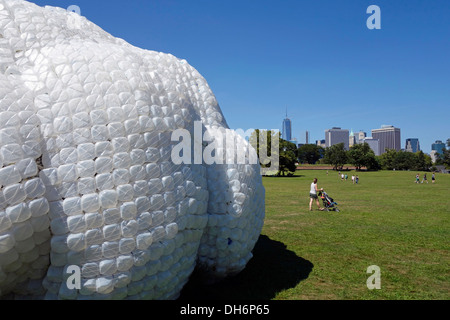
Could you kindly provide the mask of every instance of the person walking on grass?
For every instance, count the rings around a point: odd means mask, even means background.
[[[420,183],[420,175],[418,174],[416,175],[416,179],[415,183],[418,184]]]
[[[428,184],[427,176],[426,172],[423,177],[422,184],[425,182]]]
[[[320,207],[320,203],[318,198],[318,194],[319,188],[318,190],[317,184],[318,180],[316,177],[313,182],[311,184],[310,195],[310,199],[309,210],[312,211],[312,205],[314,201],[315,200],[319,210],[322,211],[324,210]],[[323,191],[323,188],[319,190],[322,191]]]
[[[436,179],[435,174],[433,171],[432,178],[432,183],[434,184]]]

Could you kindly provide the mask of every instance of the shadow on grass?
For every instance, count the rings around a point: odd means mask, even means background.
[[[266,236],[261,235],[253,251],[253,257],[243,271],[234,277],[228,278],[218,283],[211,285],[207,285],[202,283],[198,274],[195,271],[190,280],[181,293],[179,300],[269,300],[274,298],[278,292],[297,286],[300,281],[307,279],[313,268],[313,264],[309,261],[297,256],[294,252],[287,250],[285,245],[280,242],[272,240]]]

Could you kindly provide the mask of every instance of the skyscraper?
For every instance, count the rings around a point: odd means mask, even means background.
[[[433,150],[440,154],[441,156],[443,153],[443,151],[445,147],[445,142],[444,144],[441,140],[437,140],[436,142],[432,144],[432,150]]]
[[[381,155],[380,150],[380,148],[379,139],[375,139],[372,137],[367,137],[360,141],[361,144],[366,143],[367,143],[374,152],[375,156],[377,156]]]
[[[291,121],[288,117],[286,111],[286,117],[283,121],[282,135],[282,139],[283,139],[287,141],[291,141],[292,139],[292,125]]]
[[[309,133],[307,130],[306,133],[305,144],[309,144]]]
[[[353,132],[353,130],[351,130],[349,138],[349,146],[350,148],[356,144],[357,142],[357,140]]]
[[[406,141],[405,150],[408,152],[412,152],[414,153],[421,150],[420,149],[419,139],[415,138],[408,138]]]
[[[326,148],[326,141],[324,140],[316,140],[316,145],[322,147],[322,148]]]
[[[363,141],[367,136],[366,132],[365,132],[361,130],[358,134],[357,139],[357,143],[362,143],[362,139]]]
[[[400,152],[401,148],[401,132],[399,128],[392,126],[383,125],[382,128],[372,130],[372,137],[379,140],[380,154],[384,154],[387,149],[394,149]]]
[[[435,150],[432,150],[430,153],[430,158],[431,156],[432,163],[436,163],[436,162],[440,157],[439,153]]]
[[[331,128],[333,129],[329,129],[325,131],[326,148],[336,144],[343,143],[344,143],[344,146],[345,150],[349,150],[349,130],[343,129],[336,127]]]

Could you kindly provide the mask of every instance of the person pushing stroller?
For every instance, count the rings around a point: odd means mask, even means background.
[[[325,209],[321,208],[318,196],[318,192],[321,191],[323,191],[323,188],[319,190],[317,184],[318,180],[316,177],[311,184],[310,195],[310,197],[309,210],[312,211],[312,205],[314,201],[315,200],[319,210],[322,211]]]
[[[311,184],[310,195],[310,199],[309,210],[312,211],[312,206],[315,199],[318,209],[318,210],[323,211],[333,211],[338,212],[340,211],[337,207],[338,204],[325,192],[323,188],[319,189],[318,188],[317,184],[318,180],[316,177],[313,182]],[[321,208],[319,200],[319,196],[320,196],[323,202],[323,204],[324,208]]]

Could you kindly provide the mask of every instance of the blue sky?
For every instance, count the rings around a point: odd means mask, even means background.
[[[65,8],[75,4],[81,8],[81,14],[113,35],[141,48],[169,53],[186,60],[204,76],[215,94],[230,127],[235,129],[240,128],[281,129],[286,110],[293,123],[293,136],[304,144],[306,130],[310,131],[310,140],[324,139],[326,129],[333,127],[365,131],[370,135],[371,130],[389,124],[401,128],[403,146],[407,138],[419,138],[423,151],[430,152],[433,141],[450,139],[449,113],[450,104],[450,0],[370,0],[294,0],[290,1],[270,0],[150,0],[142,1],[34,0],[35,4],[57,6]],[[377,4],[381,9],[381,30],[369,30],[366,26],[368,5]]]

